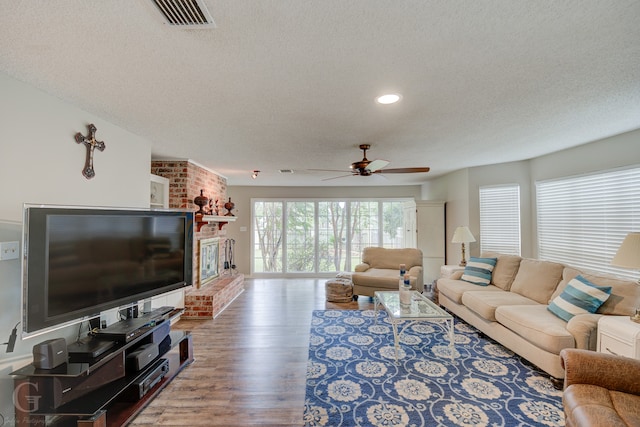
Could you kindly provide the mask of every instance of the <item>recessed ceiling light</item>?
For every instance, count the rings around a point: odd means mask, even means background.
[[[386,94],[380,96],[376,98],[376,101],[381,104],[392,104],[398,102],[401,98],[402,97],[398,94]]]

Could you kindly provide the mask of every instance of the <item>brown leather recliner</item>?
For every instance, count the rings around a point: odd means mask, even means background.
[[[640,360],[579,349],[572,349],[567,348],[560,352],[562,364],[565,370],[563,401],[567,427],[587,426],[626,427],[633,426],[640,427]]]

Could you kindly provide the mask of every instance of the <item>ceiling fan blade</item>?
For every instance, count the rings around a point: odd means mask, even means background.
[[[381,173],[385,174],[390,173],[422,173],[429,172],[430,168],[428,167],[413,167],[411,168],[400,168],[388,169],[372,171],[372,172],[377,173]]]
[[[367,165],[366,169],[368,169],[372,172],[378,171],[388,165],[391,162],[384,160],[377,159],[372,161]]]
[[[324,172],[336,172],[345,173],[349,173],[349,171],[347,170],[342,169],[342,170],[324,169],[306,169],[307,171]]]
[[[320,181],[323,181],[333,180],[336,179],[341,178],[354,176],[353,174],[349,174],[347,175],[343,175],[329,178],[325,178]]]

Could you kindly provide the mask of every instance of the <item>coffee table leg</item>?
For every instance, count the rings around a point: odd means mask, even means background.
[[[399,341],[399,337],[397,324],[396,322],[392,322],[392,323],[394,338],[395,355],[396,363],[399,363],[399,345],[400,345]]]
[[[374,324],[377,324],[378,318],[378,298],[374,296],[374,311],[375,317]]]
[[[454,328],[454,322],[453,318],[450,318],[448,324],[449,322],[449,330],[450,350],[452,362],[454,361],[454,352],[455,350],[454,345],[455,341]]]

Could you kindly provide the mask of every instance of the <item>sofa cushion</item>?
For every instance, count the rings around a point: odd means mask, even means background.
[[[636,308],[640,307],[640,287],[636,281],[628,280],[606,276],[585,274],[584,276],[586,279],[599,286],[607,286],[611,287],[611,292],[610,296],[605,302],[597,311],[597,313],[611,315],[634,315]]]
[[[596,385],[588,384],[572,384],[563,392],[563,404],[567,419],[567,425],[578,426],[607,426],[611,427],[633,425],[625,423],[618,412],[612,398],[613,397],[608,389]],[[632,396],[639,399],[639,396]]]
[[[510,290],[532,299],[538,303],[546,305],[561,280],[564,267],[562,264],[548,261],[543,261],[531,259],[522,259],[516,276]]]
[[[591,313],[595,313],[598,309],[609,297],[611,291],[611,287],[599,287],[590,282],[580,275],[572,279],[567,285],[562,293],[558,296],[548,305],[548,309],[563,320],[568,321],[577,314]]]
[[[618,391],[610,391],[612,402],[618,413],[618,414],[627,425],[640,425],[640,396]]]
[[[399,268],[400,264],[405,264],[407,270],[414,266],[422,266],[422,259],[423,257],[421,249],[411,248],[392,249],[379,247],[367,247],[363,249],[362,262],[368,264],[372,268],[396,270],[397,275],[399,275]]]
[[[562,274],[562,278],[556,289],[551,296],[548,302],[549,303],[558,296],[560,295],[568,283],[570,281],[574,278],[582,273],[582,272],[574,268],[570,267],[565,267]]]
[[[501,306],[496,308],[495,315],[497,321],[508,329],[517,334],[534,345],[553,354],[558,354],[564,348],[575,348],[575,339],[568,331],[566,327],[567,322],[559,318],[548,311],[546,305],[538,304],[540,305],[529,305]]]
[[[386,290],[399,290],[399,280],[400,282],[399,270],[373,268],[369,268],[366,272],[354,272],[352,275],[352,282],[356,285],[366,286],[376,288],[380,288]],[[410,281],[412,288],[416,290],[416,277],[411,276]]]
[[[480,290],[485,291],[503,291],[492,285],[480,288],[476,285],[460,280],[455,280],[446,278],[442,278],[437,280],[437,289],[440,294],[445,296],[453,301],[457,304],[462,304],[462,297],[465,292],[470,291],[476,291]]]
[[[500,288],[508,291],[510,288],[517,274],[520,263],[522,259],[520,256],[495,253],[491,252],[486,252],[481,255],[483,257],[496,257],[497,259],[496,265],[492,273],[492,284]]]
[[[566,267],[563,273],[563,279],[552,296],[550,301],[562,292],[570,280],[579,275],[581,275],[586,279],[597,286],[611,287],[610,297],[605,302],[596,312],[600,314],[615,315],[633,315],[636,308],[640,306],[640,286],[634,281],[606,274],[596,274],[589,272],[582,272],[574,268]]]
[[[497,262],[492,275],[492,283],[502,289],[509,291],[517,274],[522,257],[514,255],[501,255],[497,257]]]
[[[500,290],[499,292],[493,291],[481,291],[467,291],[462,296],[462,303],[468,308],[485,319],[491,321],[496,321],[495,314],[496,308],[503,305],[535,305],[536,302],[521,295],[511,292]]]
[[[481,286],[488,286],[491,282],[492,272],[496,264],[497,258],[481,258],[471,257],[464,270],[461,280]]]

